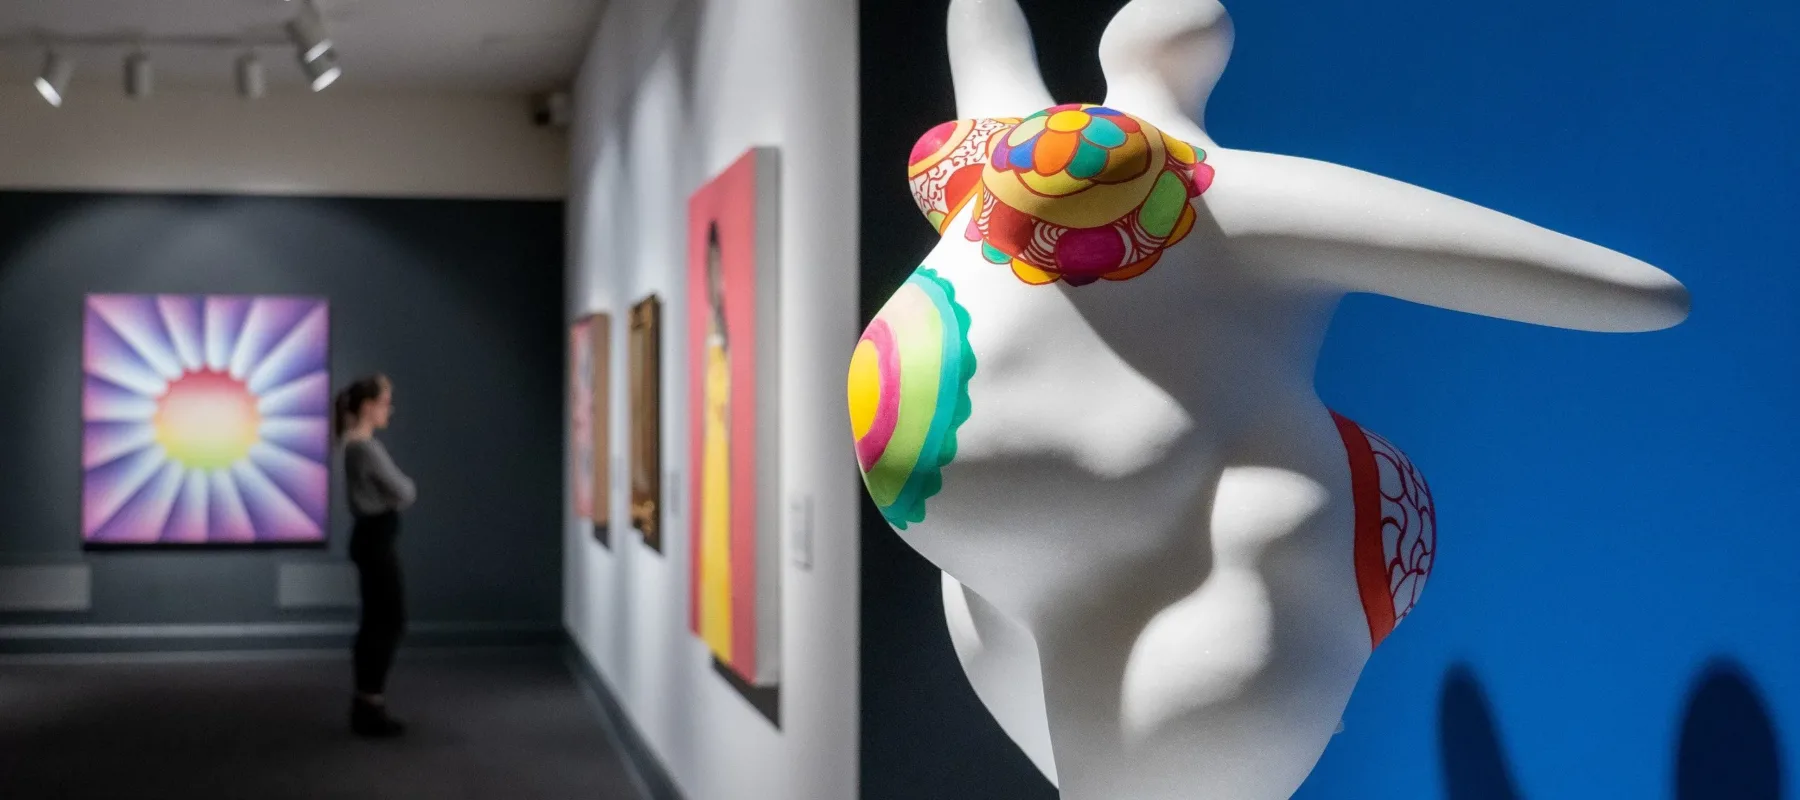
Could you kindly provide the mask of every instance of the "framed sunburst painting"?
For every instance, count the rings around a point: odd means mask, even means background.
[[[85,302],[83,360],[82,536],[86,547],[323,545],[328,531],[331,385],[328,367],[329,307],[324,298],[198,295],[90,295]]]

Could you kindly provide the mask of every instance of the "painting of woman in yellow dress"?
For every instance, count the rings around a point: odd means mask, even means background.
[[[774,183],[777,173],[774,150],[756,147],[690,197],[686,299],[689,499],[691,629],[728,675],[764,690],[778,685],[781,574],[779,420],[778,381],[778,280]]]
[[[709,226],[706,260],[708,328],[704,345],[701,487],[699,507],[701,537],[700,560],[701,583],[700,634],[720,661],[729,664],[733,659],[731,587],[731,448],[729,427],[731,399],[729,338],[724,311],[724,285],[717,225]]]

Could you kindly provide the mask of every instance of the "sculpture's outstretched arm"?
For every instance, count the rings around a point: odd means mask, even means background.
[[[1217,176],[1200,203],[1226,238],[1233,255],[1265,273],[1304,280],[1332,290],[1373,292],[1455,310],[1561,327],[1602,331],[1650,331],[1678,324],[1688,313],[1687,291],[1671,276],[1641,261],[1435,192],[1330,163],[1216,147],[1200,126],[1208,96],[1223,73],[1233,43],[1230,18],[1217,0],[1132,0],[1111,21],[1101,42],[1101,61],[1109,84],[1108,105],[1144,118],[1170,134],[1204,147]]]
[[[1041,78],[1031,34],[1026,20],[1015,0],[952,0],[948,16],[947,38],[959,119],[1024,116],[1055,104]]]
[[[1209,155],[1218,177],[1199,204],[1222,234],[1233,257],[1250,269],[1346,291],[1370,292],[1454,310],[1571,329],[1618,332],[1658,330],[1680,323],[1690,310],[1687,290],[1670,275],[1642,261],[1437,192],[1350,168],[1307,159],[1219,148]]]

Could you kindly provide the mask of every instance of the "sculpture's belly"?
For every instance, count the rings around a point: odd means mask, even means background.
[[[909,545],[1010,614],[1026,619],[1051,606],[1090,601],[1095,587],[1126,583],[1151,597],[1167,597],[1206,577],[1212,557],[1202,535],[1207,504],[1199,484],[1211,482],[1206,452],[1180,447],[1159,469],[1119,479],[1100,478],[1067,461],[1044,456],[959,462],[945,470],[944,490],[933,500],[926,520],[899,532]]]
[[[1066,796],[1113,796],[1147,800],[1190,797],[1192,786],[1205,785],[1234,798],[1283,798],[1295,791],[1325,748],[1371,651],[1416,602],[1435,549],[1435,520],[1428,489],[1410,461],[1388,442],[1333,414],[1338,435],[1334,469],[1281,470],[1263,466],[1229,466],[1220,473],[1209,532],[1215,556],[1211,571],[1197,590],[1160,608],[1142,625],[1110,627],[1083,620],[1037,626],[1048,720],[1056,732],[1057,767]],[[1331,442],[1329,428],[1308,438]]]
[[[1306,476],[1259,467],[1230,467],[1222,473],[1212,514],[1213,565],[1190,592],[1143,613],[1065,620],[1037,625],[1049,726],[1056,732],[1057,766],[1067,796],[1129,797],[1138,800],[1190,797],[1194,785],[1232,788],[1231,798],[1286,798],[1325,749],[1371,650],[1351,557],[1349,497]]]
[[[1007,637],[977,630],[963,632],[979,638],[958,650],[980,694],[1024,747],[1047,741],[1048,718],[1020,719],[1016,710],[1044,701],[1058,719],[1059,740],[1071,743],[1056,754],[1056,769],[1076,781],[1093,781],[1113,791],[1132,786],[1134,798],[1181,797],[1198,780],[1235,788],[1241,797],[1286,797],[1321,754],[1370,652],[1415,603],[1435,551],[1435,517],[1427,488],[1410,461],[1384,440],[1321,408],[1316,426],[1292,425],[1297,439],[1317,446],[1291,470],[1260,466],[1270,458],[1232,457],[1237,465],[1215,470],[1207,527],[1190,527],[1191,541],[1213,553],[1209,565],[1172,557],[1127,573],[1140,589],[1183,574],[1196,583],[1190,592],[1145,611],[1143,602],[1116,602],[1099,614],[1037,620],[1031,632]],[[997,583],[1088,601],[1107,594],[1079,577],[1034,563],[1030,549],[1009,557],[1016,568]],[[960,497],[961,474],[947,484],[943,536],[954,538],[968,520],[995,524],[1022,512],[1004,500],[983,503],[984,490]],[[1095,536],[1086,552],[1063,546],[1038,549],[1091,564],[1112,558],[1115,539]],[[1079,494],[1059,485],[1045,492],[1045,525],[1075,510]],[[1140,518],[1161,507],[1132,483],[1118,500]],[[1003,480],[1004,473],[979,462],[969,465],[970,485]],[[940,546],[917,525],[903,534],[918,547]],[[1030,671],[1009,677],[990,668],[1003,662]],[[1033,687],[1033,703],[1010,697],[1020,687]],[[1292,443],[1264,439],[1263,447],[1292,452]],[[1145,475],[1180,473],[1165,462]],[[969,658],[986,659],[989,669],[976,669]],[[982,554],[958,553],[966,564]],[[1009,645],[1021,653],[993,652]]]

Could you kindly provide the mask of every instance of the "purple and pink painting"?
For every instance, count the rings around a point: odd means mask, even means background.
[[[328,527],[331,388],[328,369],[329,309],[324,299],[268,296],[94,295],[87,298],[84,323],[82,535],[88,546],[322,545]]]

